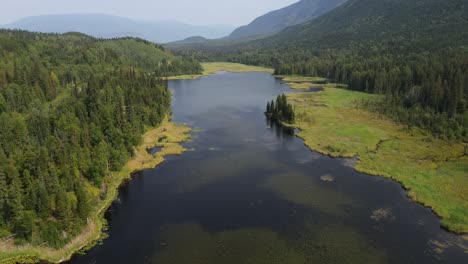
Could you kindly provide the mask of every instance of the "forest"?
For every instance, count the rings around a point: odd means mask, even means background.
[[[274,121],[283,122],[290,124],[293,124],[295,120],[295,112],[293,106],[287,102],[287,98],[285,94],[277,95],[276,102],[273,99],[272,101],[267,103],[265,115],[269,118]]]
[[[104,178],[109,176],[112,171],[118,171],[133,153],[133,147],[139,143],[146,128],[156,126],[170,113],[170,94],[164,77],[181,74],[199,74],[203,70],[198,62],[182,59],[167,52],[161,46],[139,39],[127,38],[106,40],[93,38],[79,33],[55,34],[32,33],[23,31],[0,30],[0,132],[0,237],[14,236],[16,244],[28,243],[59,248],[80,232],[93,208],[106,190]]]
[[[468,6],[464,0],[428,0],[424,1],[410,0],[405,1],[393,0],[378,1],[372,0],[349,0],[346,4],[312,21],[288,28],[274,36],[242,43],[212,43],[170,46],[175,53],[188,58],[196,58],[203,61],[225,61],[270,67],[275,68],[275,74],[282,75],[294,74],[325,77],[332,82],[347,84],[349,89],[385,95],[383,101],[362,103],[370,109],[382,113],[410,127],[419,127],[429,131],[436,137],[468,141]]]
[[[297,74],[309,76],[319,76],[328,78],[331,82],[348,84],[348,89],[385,95],[383,100],[363,102],[370,110],[380,112],[406,125],[419,127],[429,131],[440,138],[468,140],[468,51],[461,49],[433,52],[414,53],[401,55],[381,54],[371,55],[349,49],[345,50],[322,51],[319,56],[300,50],[280,55],[271,61],[256,61],[255,64],[268,64],[275,68],[275,75],[286,75]],[[243,61],[243,57],[233,58],[234,61]],[[253,57],[249,55],[249,61]]]
[[[346,84],[349,89],[384,95],[384,99],[377,101],[361,102],[369,109],[386,115],[410,127],[419,127],[428,131],[439,138],[468,141],[468,49],[464,47],[423,52],[393,53],[389,52],[384,45],[360,45],[353,47],[334,49],[320,49],[295,47],[281,47],[269,49],[253,48],[237,48],[230,50],[209,49],[197,50],[180,49],[175,52],[183,56],[189,53],[196,55],[198,59],[208,61],[224,60],[232,62],[269,67],[275,68],[275,75],[291,75],[318,76],[327,78],[331,82]]]
[[[0,238],[13,236],[17,244],[29,243],[59,248],[80,232],[94,206],[106,190],[104,179],[114,171],[118,171],[133,153],[133,147],[139,144],[141,136],[147,127],[156,126],[170,113],[170,96],[165,77],[188,74],[201,74],[203,70],[198,61],[226,61],[274,68],[276,75],[298,75],[326,77],[330,82],[344,83],[348,89],[383,95],[381,100],[360,102],[362,106],[390,117],[410,127],[419,127],[443,139],[468,141],[468,5],[460,0],[405,0],[374,1],[370,0],[350,0],[348,4],[310,22],[289,28],[271,37],[251,41],[210,45],[205,43],[171,48],[177,57],[160,45],[136,38],[98,39],[79,33],[48,34],[9,30],[0,30],[0,154]],[[283,95],[268,104],[266,114],[273,119],[288,123],[294,123],[294,110]]]

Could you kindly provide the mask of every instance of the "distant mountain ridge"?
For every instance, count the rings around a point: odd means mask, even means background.
[[[259,17],[249,24],[236,29],[231,33],[230,38],[242,38],[251,36],[275,33],[291,26],[303,23],[318,17],[332,10],[349,0],[301,0],[301,1],[281,9],[276,10]]]
[[[81,32],[96,37],[108,38],[121,37],[136,37],[143,38],[150,41],[161,43],[165,43],[184,39],[195,35],[202,36],[209,39],[223,37],[229,34],[234,28],[230,26],[215,25],[207,26],[197,26],[171,21],[140,21],[122,17],[102,14],[65,14],[63,15],[52,15],[27,17],[0,27],[11,29],[19,29],[38,32],[58,33],[73,32]]]
[[[302,24],[289,27],[274,36],[260,40],[256,43],[264,47],[269,44],[272,48],[278,45],[323,48],[346,47],[351,43],[367,43],[371,41],[378,43],[388,43],[392,46],[406,45],[419,46],[430,46],[442,48],[452,46],[468,45],[468,4],[466,0],[423,0],[348,0],[348,2],[322,16]]]

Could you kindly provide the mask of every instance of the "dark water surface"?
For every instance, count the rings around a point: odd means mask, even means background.
[[[310,151],[299,138],[267,122],[263,114],[266,103],[282,92],[292,92],[279,81],[265,73],[221,73],[196,80],[171,81],[169,86],[173,92],[173,114],[175,122],[187,123],[200,131],[193,133],[193,141],[183,144],[193,150],[181,156],[171,158],[155,169],[143,172],[121,189],[119,197],[107,214],[109,222],[109,237],[84,255],[75,257],[71,263],[171,263],[175,264],[274,263],[468,263],[467,243],[460,237],[440,229],[438,218],[428,209],[407,200],[405,191],[397,184],[384,178],[359,174],[352,169],[354,160],[329,158]]]

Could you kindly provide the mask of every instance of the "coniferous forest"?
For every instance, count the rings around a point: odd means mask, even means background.
[[[113,174],[123,168],[148,130],[159,125],[171,115],[171,96],[167,82],[168,77],[194,78],[217,71],[202,68],[200,62],[229,62],[268,67],[278,78],[303,79],[305,85],[324,85],[322,96],[355,98],[348,94],[359,94],[360,98],[339,109],[332,104],[317,107],[319,99],[281,95],[267,103],[265,114],[270,120],[305,131],[300,124],[328,128],[303,136],[304,143],[315,151],[333,156],[359,156],[357,171],[389,177],[402,183],[410,198],[434,209],[448,230],[466,232],[466,171],[468,144],[468,0],[340,0],[338,4],[310,20],[279,29],[239,38],[229,37],[213,40],[197,36],[163,46],[138,38],[99,39],[76,32],[54,34],[0,29],[0,239],[23,250],[23,245],[60,249],[83,231],[100,201],[107,201]],[[335,180],[331,175],[319,175],[309,182],[310,170],[302,175],[302,168],[290,167],[292,173],[275,173],[266,184],[250,184],[255,195],[269,195],[256,201],[278,200],[283,205],[305,208],[304,217],[313,211],[324,212],[326,222],[338,220],[337,233],[361,233],[340,224],[355,225],[332,211],[318,205],[324,201],[335,200],[341,216],[342,204],[354,211],[354,200],[363,202],[367,210],[368,197],[340,187],[332,192],[314,183],[319,178],[327,184]],[[225,256],[225,248],[217,246],[221,236],[234,234],[243,240],[230,240],[256,254],[266,252],[293,253],[290,240],[283,241],[283,233],[266,226],[257,239],[251,239],[259,221],[247,222],[249,241],[255,241],[253,250],[245,243],[244,230],[222,229],[223,225],[237,220],[220,221],[202,211],[185,218],[169,213],[168,230],[175,224],[175,241],[183,237],[181,244],[155,239],[154,249],[172,253],[172,246],[187,246],[184,229],[179,227],[179,219],[196,225],[195,231],[203,236],[203,242],[215,238],[206,255],[197,249],[193,251],[205,261],[214,255]],[[369,243],[369,249],[377,249],[374,233],[365,232],[344,246],[339,235],[336,241],[313,241],[311,249],[320,257],[328,252],[348,251],[348,244],[355,244],[357,255],[367,248],[359,243]],[[229,147],[212,156],[227,153],[239,171],[246,175],[250,170],[257,175],[273,156],[273,141],[263,149],[269,150],[259,162],[240,152],[239,157],[250,159],[246,166],[234,159]],[[200,177],[203,196],[195,196],[199,190],[187,192],[187,200],[204,196],[214,182],[222,187],[225,180],[211,181],[202,169],[197,168],[186,175]],[[304,230],[313,234],[298,238],[321,238],[322,227],[309,225],[306,218],[296,226],[292,238]],[[321,140],[318,135],[340,130],[340,123],[354,134],[337,133],[314,146],[309,139]],[[391,125],[371,129],[375,121],[384,116],[391,118],[392,133],[378,133]],[[373,116],[361,123],[342,122],[369,110]],[[280,239],[278,250],[263,242],[269,236]],[[210,170],[217,173],[225,168],[210,167],[221,162],[204,157]],[[219,222],[217,235],[209,232],[211,225],[203,226],[203,221]],[[321,121],[317,116],[328,117],[334,122],[308,122],[304,116]],[[295,223],[299,210],[294,219],[280,218],[278,224]],[[370,221],[369,215],[381,210],[385,215],[387,208],[378,208],[362,216]],[[200,206],[208,212],[218,207],[203,202]],[[308,198],[311,190],[320,196],[311,203]],[[418,134],[400,145],[400,132],[405,138]],[[298,13],[285,13],[283,17],[288,21]],[[237,171],[229,171],[225,178],[234,179]],[[253,134],[246,142],[262,142]],[[177,182],[174,189],[190,189]],[[238,131],[229,126],[229,138]],[[333,145],[336,138],[348,144]],[[433,233],[432,224],[422,227]],[[242,193],[249,199],[242,180]],[[257,203],[246,203],[251,211]],[[322,77],[318,83],[309,80],[320,79],[303,77]],[[207,97],[208,104],[219,97]],[[275,28],[273,21],[263,26]],[[286,169],[290,161],[279,164]],[[305,195],[290,195],[303,190]],[[185,208],[168,204],[184,212]],[[392,249],[384,254],[400,253]],[[305,183],[313,187],[300,189]],[[415,151],[413,145],[424,145]],[[389,219],[395,219],[388,208]],[[336,187],[341,184],[337,175]],[[201,166],[197,159],[193,166]],[[406,225],[412,230],[415,224]],[[397,221],[404,224],[405,218]]]
[[[312,21],[289,28],[273,36],[248,42],[228,44],[211,43],[174,46],[170,47],[179,55],[191,57],[195,56],[201,60],[225,60],[233,62],[271,67],[275,69],[275,74],[282,75],[294,74],[325,77],[334,82],[347,84],[349,89],[381,94],[386,97],[381,101],[364,103],[373,111],[377,111],[409,126],[417,126],[429,131],[439,138],[468,140],[468,14],[466,0],[449,0],[445,1],[431,0],[422,1],[412,0],[405,1],[393,0],[378,1],[372,0],[349,0],[346,4]]]
[[[119,170],[133,153],[133,147],[139,143],[146,126],[157,126],[170,111],[170,93],[164,80],[159,77],[181,74],[199,74],[202,67],[196,62],[184,60],[168,53],[160,46],[143,40],[130,38],[109,40],[96,39],[77,33],[59,34],[43,34],[18,31],[0,30],[0,141],[0,237],[14,235],[16,243],[27,242],[37,245],[46,245],[58,248],[79,232],[86,223],[88,215],[100,198],[106,187],[103,180],[110,172]]]
[[[276,103],[273,99],[272,101],[267,103],[265,115],[269,118],[274,121],[283,122],[290,124],[293,124],[295,120],[295,114],[292,105],[287,102],[287,98],[285,94],[283,94],[278,96],[276,99]]]
[[[468,139],[468,50],[461,47],[446,50],[442,49],[429,52],[419,51],[413,47],[408,47],[410,53],[389,53],[385,45],[361,45],[355,47],[325,50],[296,47],[263,49],[255,49],[243,47],[231,52],[206,49],[197,55],[203,60],[227,60],[233,62],[265,66],[274,68],[277,75],[288,75],[297,74],[307,76],[318,76],[327,78],[332,82],[347,84],[349,89],[374,93],[383,94],[386,98],[378,102],[367,102],[366,104],[371,110],[383,113],[398,121],[411,126],[421,127],[431,132],[436,136],[451,139]],[[177,50],[182,56],[187,50]]]

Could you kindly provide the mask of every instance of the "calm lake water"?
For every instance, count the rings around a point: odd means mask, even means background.
[[[263,114],[267,102],[279,94],[293,91],[267,73],[219,73],[214,75],[195,80],[170,81],[169,86],[173,93],[173,116],[175,122],[187,123],[196,130],[192,141],[184,144],[191,151],[181,156],[174,156],[155,169],[142,172],[121,189],[119,197],[106,215],[109,222],[108,238],[82,256],[75,257],[70,263],[145,263],[198,264],[347,263],[468,263],[468,243],[460,237],[449,233],[440,228],[438,218],[428,209],[411,202],[398,184],[384,178],[360,174],[353,170],[353,160],[329,158],[311,151],[292,133],[268,123]]]

